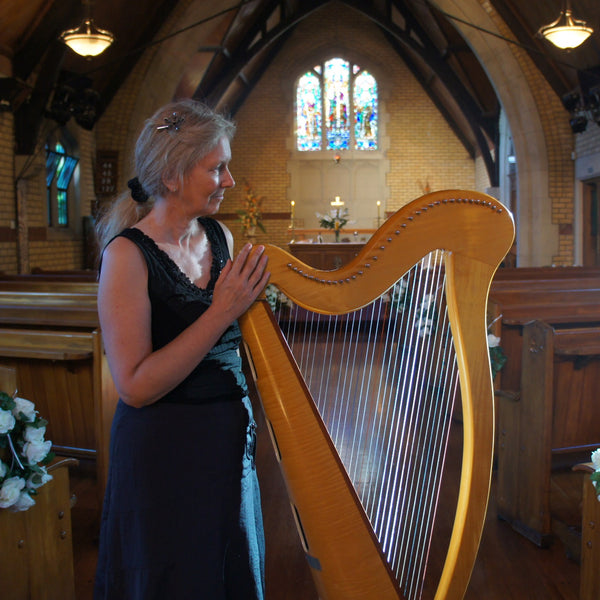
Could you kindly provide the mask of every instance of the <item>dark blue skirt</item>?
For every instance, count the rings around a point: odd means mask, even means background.
[[[199,404],[157,403],[137,410],[119,401],[112,426],[109,476],[103,510],[94,600],[164,600],[169,599],[252,600],[264,598],[264,538],[258,484],[254,465],[255,427],[249,399]]]

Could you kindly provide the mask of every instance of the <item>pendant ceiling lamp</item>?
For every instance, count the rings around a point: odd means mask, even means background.
[[[82,23],[76,28],[67,30],[62,33],[60,39],[74,51],[78,54],[85,57],[91,57],[99,55],[111,45],[115,39],[114,35],[110,32],[96,27],[91,16],[91,0],[84,0],[83,4],[86,9],[87,14]]]
[[[573,18],[570,2],[567,0],[565,6],[557,19],[553,22],[540,28],[539,33],[550,42],[559,48],[564,49],[572,49],[579,46],[593,33],[593,29],[587,25],[585,21]]]

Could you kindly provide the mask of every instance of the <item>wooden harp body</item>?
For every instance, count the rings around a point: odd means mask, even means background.
[[[281,306],[279,323],[268,301],[257,301],[240,321],[244,340],[307,557],[321,598],[333,600],[419,598],[463,598],[477,554],[487,507],[493,454],[494,426],[493,392],[487,341],[486,304],[492,276],[514,240],[514,226],[511,214],[497,200],[477,192],[451,190],[431,193],[408,204],[386,221],[352,262],[335,271],[317,271],[277,247],[268,246],[270,281],[301,316],[294,322],[289,306]],[[438,507],[445,495],[440,485],[454,408],[449,396],[461,402],[462,460],[452,528],[447,537],[445,555],[432,586],[427,580],[427,566]],[[337,342],[322,341],[330,330]]]

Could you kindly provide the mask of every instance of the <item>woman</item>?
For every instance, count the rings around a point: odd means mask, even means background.
[[[123,195],[99,221],[98,234],[103,248],[98,297],[100,323],[111,373],[120,396],[111,431],[110,467],[103,512],[95,592],[96,600],[253,599],[264,597],[264,547],[260,501],[253,458],[254,425],[238,349],[241,338],[236,319],[249,308],[268,281],[264,248],[245,245],[235,259],[231,261],[232,234],[212,217],[218,210],[226,189],[236,185],[229,171],[234,124],[202,104],[188,100],[166,105],[147,121],[136,145],[136,177],[128,183],[132,193]]]

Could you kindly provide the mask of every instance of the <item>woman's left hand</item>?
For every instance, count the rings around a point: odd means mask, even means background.
[[[234,261],[228,261],[221,273],[216,283],[211,307],[222,312],[233,320],[237,318],[249,308],[267,284],[270,274],[266,269],[268,259],[264,252],[265,248],[261,245],[254,247],[248,243],[242,249]]]

